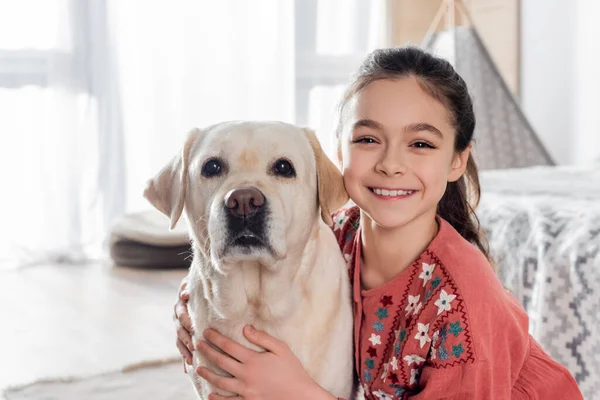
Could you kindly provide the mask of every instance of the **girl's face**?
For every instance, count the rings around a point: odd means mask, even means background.
[[[350,197],[366,214],[380,226],[387,228],[396,228],[414,221],[430,224],[435,220],[437,205],[444,193],[448,182],[458,180],[466,168],[470,145],[463,153],[456,153],[454,149],[455,132],[450,123],[448,112],[442,104],[423,91],[414,77],[406,77],[395,80],[378,80],[368,85],[347,104],[343,117],[343,132],[340,145],[344,182]]]

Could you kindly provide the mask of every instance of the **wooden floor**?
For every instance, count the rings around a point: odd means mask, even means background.
[[[177,356],[174,327],[172,321],[172,310],[180,280],[185,274],[184,270],[168,271],[145,271],[97,264],[83,266],[51,265],[30,267],[19,270],[0,271],[0,388],[34,381],[44,378],[62,377],[86,375],[115,370],[136,362]]]

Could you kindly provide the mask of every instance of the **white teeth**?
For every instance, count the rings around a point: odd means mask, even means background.
[[[397,190],[389,190],[385,189],[373,188],[373,190],[377,195],[394,197],[408,195],[413,193],[413,191]]]

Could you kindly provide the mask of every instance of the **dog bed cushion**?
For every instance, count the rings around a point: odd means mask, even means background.
[[[110,255],[114,263],[121,266],[148,268],[188,268],[191,261],[191,249],[186,220],[182,218],[173,230],[169,230],[169,219],[155,209],[136,213],[127,214],[120,218],[114,223],[110,232],[109,241]]]

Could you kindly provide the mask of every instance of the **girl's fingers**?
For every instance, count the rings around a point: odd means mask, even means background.
[[[199,342],[198,345],[198,351],[200,352],[213,364],[224,371],[234,376],[238,377],[242,370],[242,364],[228,355],[221,352],[217,350],[205,342]]]
[[[278,355],[282,355],[288,348],[286,344],[265,332],[257,330],[250,325],[246,325],[243,332],[245,337],[252,343],[270,352]]]
[[[176,344],[177,347],[185,363],[192,365],[192,354],[188,349],[184,343],[179,339],[177,339]]]
[[[194,351],[193,339],[192,338],[189,331],[183,327],[183,325],[177,320],[175,320],[176,329],[177,335],[177,340],[182,342],[183,344],[188,350],[190,352]]]
[[[187,307],[187,303],[181,300],[180,300],[175,304],[174,313],[174,317],[181,327],[186,330],[189,334],[193,333],[193,329],[191,323],[191,319]]]
[[[258,352],[251,350],[231,339],[223,335],[212,329],[208,329],[204,331],[204,336],[206,340],[220,349],[229,355],[242,363],[246,362],[249,358]]]
[[[209,383],[218,388],[226,391],[241,395],[242,390],[242,386],[241,382],[237,379],[232,377],[227,377],[219,375],[211,371],[205,367],[198,367],[196,371],[197,374]]]

